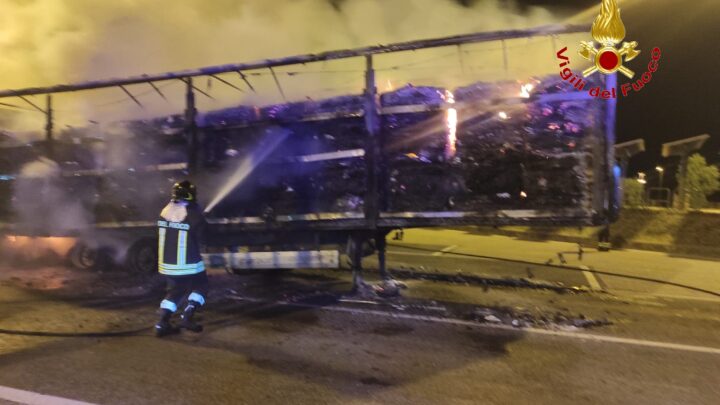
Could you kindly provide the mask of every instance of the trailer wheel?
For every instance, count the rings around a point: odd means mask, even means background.
[[[70,250],[69,255],[70,263],[76,268],[82,270],[110,270],[114,265],[112,248],[104,247],[91,247],[81,242],[77,244]]]
[[[151,238],[145,238],[134,242],[127,251],[126,265],[127,269],[135,273],[151,274],[157,271],[158,262],[157,249],[157,241]]]
[[[98,250],[90,247],[83,243],[78,243],[70,250],[69,255],[70,263],[76,268],[82,270],[88,270],[96,267],[98,256]]]

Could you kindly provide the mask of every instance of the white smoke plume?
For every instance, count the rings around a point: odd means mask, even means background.
[[[532,8],[522,16],[511,4],[494,0],[476,1],[469,8],[450,0],[348,0],[333,3],[327,0],[157,0],[153,1],[129,0],[107,1],[85,0],[0,0],[0,51],[4,57],[0,69],[0,86],[4,88],[48,84],[168,70],[309,52],[470,32],[527,27],[550,22],[554,18],[543,9]]]
[[[18,88],[167,71],[217,64],[246,61],[304,53],[473,32],[536,26],[560,21],[560,17],[538,7],[520,9],[512,0],[478,0],[461,4],[454,0],[141,0],[0,0],[0,56],[0,88]],[[118,89],[95,91],[92,96],[65,95],[56,97],[57,119],[60,124],[84,125],[89,120],[114,119],[178,111],[182,106],[182,84],[175,83],[166,90],[171,103],[164,103],[147,85],[131,86],[131,91],[145,95],[146,110],[141,110]],[[300,98],[292,89],[322,84],[338,86],[342,81],[325,76],[310,78],[306,76],[286,84],[290,98]],[[41,115],[27,112],[15,121],[40,129]],[[214,85],[213,95],[226,90],[233,103],[257,99],[238,100],[238,94],[220,83]],[[383,84],[390,89],[396,85],[390,78]],[[362,61],[355,59],[353,66],[362,70]],[[277,91],[269,84],[263,98],[271,89],[276,96]],[[200,107],[221,107],[220,102]],[[361,86],[360,77],[352,85]],[[232,82],[242,83],[235,76]],[[36,98],[41,105],[43,98]]]
[[[91,222],[90,213],[79,199],[68,190],[64,188],[58,180],[60,175],[60,168],[57,163],[44,157],[23,165],[19,177],[14,184],[13,201],[13,207],[17,215],[16,222],[32,232],[60,232],[82,228]]]

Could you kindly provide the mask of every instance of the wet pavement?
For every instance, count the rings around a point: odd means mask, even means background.
[[[230,275],[219,269],[211,270],[212,295],[202,318],[207,330],[200,334],[184,333],[157,340],[150,333],[154,311],[162,295],[162,283],[155,277],[139,277],[108,271],[101,274],[72,270],[59,266],[0,268],[0,328],[8,332],[50,332],[48,336],[0,334],[0,400],[7,400],[6,388],[101,404],[155,403],[336,404],[615,403],[654,404],[663,403],[712,404],[720,397],[720,309],[711,296],[703,300],[690,291],[685,298],[668,297],[670,291],[617,289],[593,291],[582,273],[530,266],[531,278],[525,265],[436,254],[448,245],[411,255],[390,253],[391,267],[448,275],[467,274],[497,278],[522,277],[538,282],[581,288],[564,290],[486,285],[454,280],[407,279],[401,298],[383,299],[348,295],[351,274],[346,270],[318,270]],[[367,279],[377,279],[372,260],[368,260]],[[602,324],[574,324],[582,320],[605,320]],[[621,271],[610,260],[605,263],[608,270]],[[529,253],[540,247],[524,242]]]

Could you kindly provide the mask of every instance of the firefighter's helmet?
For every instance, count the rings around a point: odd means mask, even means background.
[[[185,181],[178,182],[173,185],[171,199],[176,202],[178,201],[195,202],[197,197],[197,193],[196,186],[187,180],[183,180]]]

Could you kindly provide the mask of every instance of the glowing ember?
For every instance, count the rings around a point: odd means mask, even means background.
[[[70,250],[76,243],[76,239],[69,237],[34,237],[9,235],[5,237],[4,245],[8,248],[14,251],[23,253],[25,256],[34,257],[45,255],[49,251],[61,257],[66,256]]]
[[[455,156],[456,150],[458,114],[456,108],[448,108],[446,120],[447,124],[447,139],[445,153],[446,160]],[[445,95],[445,99],[448,104],[455,104],[454,94],[450,91],[446,89]]]
[[[521,85],[521,94],[520,92],[521,97],[525,98],[529,98],[530,97],[530,93],[533,89],[535,87],[531,84],[524,84],[526,85]]]
[[[506,112],[502,111],[498,113],[499,118],[503,120],[507,120],[509,117]]]

